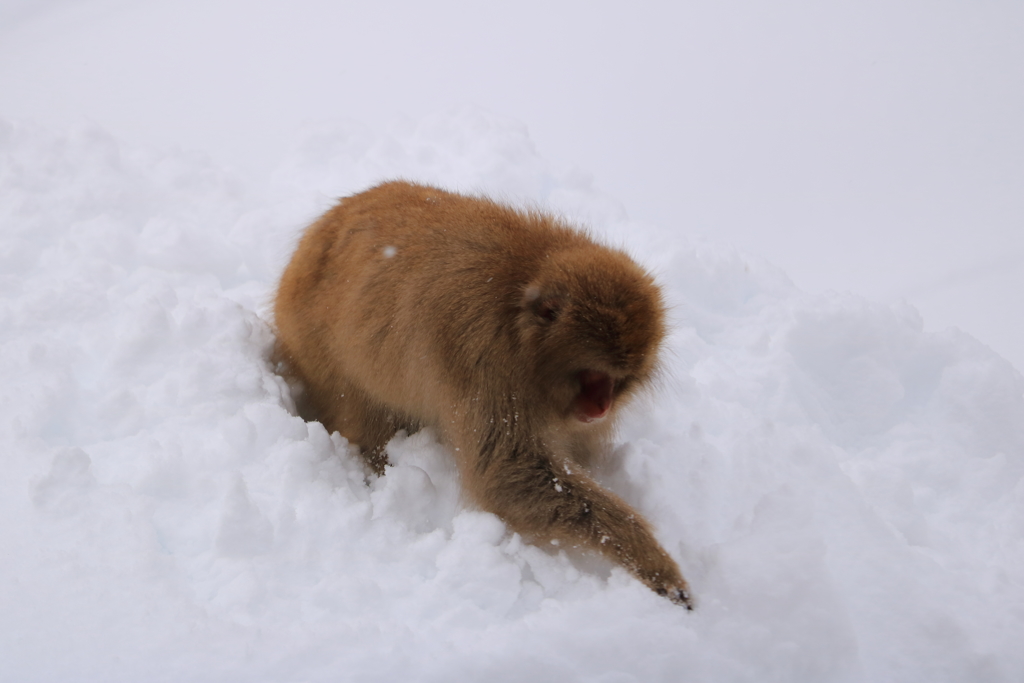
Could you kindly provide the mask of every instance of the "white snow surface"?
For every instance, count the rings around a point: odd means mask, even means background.
[[[536,154],[524,126],[470,108],[378,133],[346,123],[304,130],[270,181],[241,180],[199,155],[131,148],[96,127],[59,131],[0,122],[0,525],[0,681],[1021,681],[1024,674],[1024,380],[1011,364],[960,330],[927,333],[913,307],[880,305],[851,295],[809,296],[763,259],[682,236],[684,226],[639,225],[580,173],[557,174]],[[430,431],[398,436],[388,448],[393,465],[382,479],[368,475],[353,445],[296,416],[286,385],[267,362],[274,335],[267,316],[275,283],[302,229],[338,197],[399,176],[558,212],[627,250],[655,272],[671,305],[671,327],[660,384],[628,413],[615,447],[596,475],[645,514],[691,583],[698,607],[692,614],[657,596],[617,567],[575,551],[527,545],[498,519],[463,502],[449,453]]]

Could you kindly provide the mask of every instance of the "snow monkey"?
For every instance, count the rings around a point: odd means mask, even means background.
[[[601,245],[552,216],[405,182],[389,182],[342,200],[308,228],[282,278],[275,302],[278,361],[305,386],[299,411],[360,446],[371,469],[385,473],[387,443],[398,430],[431,426],[453,451],[466,495],[527,539],[595,550],[626,568],[649,587],[677,603],[691,607],[688,587],[676,564],[655,539],[649,524],[620,498],[596,484],[584,469],[591,455],[610,438],[617,410],[650,381],[665,330],[662,294],[649,275],[624,253]]]

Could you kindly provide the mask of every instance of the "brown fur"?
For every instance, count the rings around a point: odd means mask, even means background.
[[[690,607],[687,586],[675,563],[656,541],[647,522],[621,499],[597,485],[581,467],[609,437],[617,409],[650,380],[665,331],[660,292],[648,274],[623,253],[604,247],[546,215],[520,212],[490,201],[403,182],[390,182],[343,200],[308,228],[282,278],[275,305],[279,357],[305,386],[304,412],[361,446],[373,471],[384,474],[386,444],[397,430],[433,426],[453,449],[466,493],[481,507],[498,515],[514,530],[533,540],[559,542],[594,550],[621,564],[654,590]]]

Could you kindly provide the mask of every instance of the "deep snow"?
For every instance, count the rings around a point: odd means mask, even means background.
[[[807,296],[780,271],[758,257],[683,237],[676,226],[639,225],[581,174],[556,175],[536,153],[522,125],[474,110],[463,110],[377,134],[350,123],[305,130],[270,182],[243,181],[196,154],[134,149],[93,127],[62,132],[0,122],[0,445],[5,471],[0,488],[0,679],[10,681],[318,681],[1020,681],[1024,674],[1024,379],[1009,363],[962,331],[928,333],[911,305],[884,306],[850,295]],[[654,269],[672,305],[672,328],[661,386],[631,412],[599,477],[647,515],[693,585],[698,610],[688,614],[602,561],[524,544],[496,518],[464,505],[448,455],[429,432],[395,438],[388,475],[369,480],[353,447],[295,416],[285,387],[266,362],[273,335],[266,321],[273,286],[302,227],[339,197],[398,176],[562,212]]]

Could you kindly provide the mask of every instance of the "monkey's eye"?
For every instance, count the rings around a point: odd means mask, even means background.
[[[558,298],[552,297],[542,297],[533,302],[533,311],[535,315],[548,322],[554,322],[561,315],[562,303]]]

